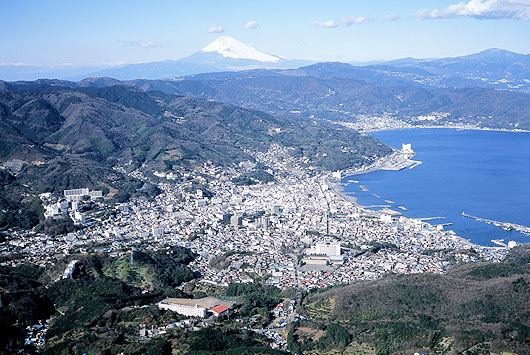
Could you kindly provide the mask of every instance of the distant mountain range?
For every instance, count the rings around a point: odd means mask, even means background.
[[[209,74],[199,75],[178,80],[133,80],[125,83],[147,91],[155,90],[176,94],[210,99],[267,112],[277,116],[338,121],[355,122],[361,116],[394,117],[413,124],[443,125],[448,123],[473,125],[481,127],[530,130],[530,94],[519,92],[472,87],[464,88],[433,88],[407,84],[406,80],[397,78],[385,80],[381,79],[380,74],[365,68],[360,68],[341,63],[320,63],[303,68],[288,70],[258,70],[249,72]],[[429,117],[427,121],[421,121],[422,117]]]
[[[225,71],[237,71],[260,68],[275,69],[293,68],[309,64],[309,61],[297,60],[292,60],[262,52],[229,36],[221,36],[196,53],[182,59],[127,65],[119,68],[115,68],[99,71],[83,76],[77,76],[72,79],[82,79],[87,77],[100,76],[110,77],[122,80],[128,80],[140,78],[152,79],[169,78],[201,73]]]
[[[236,71],[260,68],[274,69],[294,68],[314,63],[306,60],[294,60],[265,53],[256,49],[229,36],[221,36],[197,52],[187,57],[176,60],[170,60],[126,65],[103,69],[99,67],[69,68],[64,66],[55,68],[38,66],[14,65],[0,65],[0,79],[7,80],[33,80],[41,78],[47,78],[79,80],[89,77],[101,76],[124,80],[128,80],[140,78],[153,79],[170,78],[201,73],[225,71]]]
[[[461,87],[468,87],[472,86],[496,88],[523,91],[530,91],[530,54],[520,54],[500,49],[489,49],[479,53],[458,57],[434,59],[422,59],[406,58],[382,63],[374,67],[387,66],[393,68],[397,68],[402,71],[407,70],[411,73],[433,79],[437,85]]]
[[[380,85],[393,85],[438,88],[460,88],[477,87],[530,92],[530,55],[519,54],[500,49],[489,49],[479,53],[460,57],[433,59],[422,59],[406,58],[390,61],[362,63],[356,62],[349,64],[341,63],[333,68],[337,77],[348,79],[357,79]],[[182,59],[124,65],[111,67],[93,66],[78,67],[68,66],[47,67],[43,66],[31,66],[20,64],[0,65],[0,79],[9,81],[20,80],[34,80],[40,78],[67,79],[76,81],[91,77],[108,77],[121,80],[180,78],[199,74],[260,69],[279,70],[306,67],[315,63],[310,61],[289,59],[260,51],[229,36],[221,36],[195,53]],[[316,77],[329,76],[334,73],[327,72],[320,74],[312,70],[311,75]],[[302,69],[292,73],[298,75],[308,69]]]
[[[125,81],[102,77],[85,79],[78,82],[55,80],[41,80],[33,82],[0,83],[0,91],[15,84],[19,89],[39,85],[62,86],[74,88],[91,87],[104,87],[118,85],[132,86],[147,92],[154,91],[213,100],[269,113],[279,117],[310,122],[315,119],[354,122],[361,116],[393,117],[414,124],[443,125],[449,123],[474,125],[480,127],[530,130],[530,94],[519,92],[472,87],[466,88],[435,88],[413,85],[405,78],[392,77],[385,79],[384,75],[365,67],[356,67],[342,63],[320,63],[296,69],[280,70],[258,70],[201,74],[170,80],[149,80],[141,79]]]
[[[97,88],[119,85],[132,86],[147,92],[158,91],[168,94],[189,96],[216,101],[265,112],[283,118],[308,121],[321,119],[335,121],[356,122],[360,116],[369,117],[374,116],[399,119],[414,125],[444,125],[448,123],[473,125],[479,127],[530,130],[530,94],[519,92],[479,87],[445,88],[431,87],[414,81],[406,76],[389,76],[371,67],[356,67],[343,63],[319,63],[295,69],[260,69],[237,72],[206,73],[172,79],[147,80],[143,79],[124,81],[103,77],[88,78],[78,82],[59,80],[40,80],[32,82],[0,82],[0,91],[14,86],[20,89],[31,88],[41,85],[80,88],[88,87]],[[402,68],[401,73],[423,70],[419,69]]]

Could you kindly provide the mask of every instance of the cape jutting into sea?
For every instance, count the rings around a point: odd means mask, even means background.
[[[400,150],[402,143],[411,143],[416,155],[415,159],[424,163],[411,169],[406,168],[399,171],[380,171],[344,178],[343,182],[354,179],[360,183],[350,183],[345,187],[344,192],[353,192],[363,206],[388,204],[385,200],[391,201],[391,209],[402,212],[404,216],[417,218],[441,216],[446,219],[432,220],[430,224],[453,223],[443,229],[452,229],[460,236],[468,239],[474,243],[487,246],[495,246],[492,240],[504,239],[505,243],[511,240],[521,243],[530,243],[530,237],[514,230],[506,231],[499,227],[462,216],[462,211],[470,215],[492,220],[530,226],[530,133],[447,129],[407,129],[378,132],[369,134]],[[363,191],[359,185],[364,185],[369,191]],[[402,205],[406,210],[397,207]]]

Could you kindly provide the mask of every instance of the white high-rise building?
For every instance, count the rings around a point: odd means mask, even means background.
[[[403,143],[402,146],[401,153],[407,156],[408,157],[410,157],[414,156],[415,152],[412,150],[410,142],[409,144]]]

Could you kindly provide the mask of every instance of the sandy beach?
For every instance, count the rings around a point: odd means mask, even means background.
[[[344,188],[344,187],[340,182],[336,182],[334,183],[327,181],[331,187],[334,193],[335,193],[341,197],[346,201],[350,202],[351,203],[355,206],[360,208],[364,208],[364,206],[360,205],[358,201],[357,197],[347,194],[343,192]]]

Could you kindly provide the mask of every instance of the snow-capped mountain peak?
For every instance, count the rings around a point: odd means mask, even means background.
[[[280,61],[280,58],[260,51],[252,47],[229,36],[221,36],[200,50],[203,52],[216,52],[224,57],[240,59],[249,59],[264,62],[272,62],[274,63]]]

